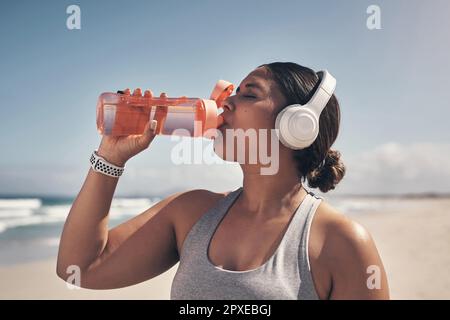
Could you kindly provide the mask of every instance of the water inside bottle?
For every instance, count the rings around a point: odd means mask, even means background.
[[[156,133],[164,135],[177,135],[194,137],[201,136],[204,116],[204,108],[200,99],[190,98],[169,98],[161,99],[155,98],[146,100],[140,97],[129,97],[119,96],[115,94],[104,94],[97,107],[97,126],[100,133],[108,135],[119,136],[135,134],[142,134],[148,121],[157,120]]]

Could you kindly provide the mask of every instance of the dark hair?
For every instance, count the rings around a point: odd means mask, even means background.
[[[293,156],[297,163],[297,167],[300,177],[303,181],[308,180],[308,185],[313,188],[318,188],[323,192],[332,191],[344,176],[346,170],[344,164],[340,159],[340,155],[339,151],[330,149],[338,135],[340,122],[340,109],[338,101],[334,93],[322,112],[319,121],[319,133],[317,138],[313,144],[305,149],[293,151]],[[286,99],[288,105],[297,103],[304,104],[309,101],[319,85],[320,81],[319,77],[313,70],[295,63],[287,62],[273,62],[275,63],[264,64],[260,66],[266,68]]]

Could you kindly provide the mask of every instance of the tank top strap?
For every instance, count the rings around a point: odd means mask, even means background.
[[[301,257],[299,257],[299,248],[301,241],[302,236],[305,231],[305,227],[307,223],[314,197],[308,192],[302,201],[297,208],[290,221],[284,234],[277,250],[275,259],[278,260],[278,263],[282,263],[289,257],[296,260]]]
[[[310,231],[312,222],[318,207],[323,199],[312,192],[308,191],[310,196],[310,200],[306,209],[306,213],[304,217],[304,222],[303,229],[300,234],[301,234],[299,250],[300,256],[299,256],[301,263],[300,268],[306,271],[310,271],[309,259],[308,254],[308,246],[310,235]]]
[[[308,239],[309,230],[313,216],[319,204],[320,204],[321,198],[314,194],[313,192],[306,190],[307,194],[297,210],[291,221],[291,225],[288,231],[288,238],[293,241],[287,241],[292,243],[295,248],[298,249],[299,245],[301,246],[305,244],[304,242]]]
[[[299,269],[298,271],[302,280],[300,287],[298,298],[301,300],[306,299],[310,299],[307,297],[314,297],[314,299],[319,299],[318,295],[316,291],[312,275],[309,257],[309,252],[308,248],[310,236],[311,226],[313,219],[318,208],[323,199],[312,192],[308,192],[310,193],[310,201],[308,205],[307,212],[305,216],[305,220],[301,234],[298,249],[298,265]]]

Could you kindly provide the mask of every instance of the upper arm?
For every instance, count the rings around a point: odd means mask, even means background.
[[[174,218],[181,210],[189,215],[189,207],[188,202],[192,202],[191,198],[199,194],[201,190],[193,190],[188,192],[178,193],[170,196],[159,202],[139,215],[125,222],[109,231],[107,245],[102,253],[81,275],[81,287],[103,289],[123,287],[139,283],[152,278],[164,272],[177,263],[179,259],[174,228]]]
[[[328,264],[332,279],[332,289],[330,295],[330,299],[389,299],[389,291],[386,273],[380,256],[370,233],[361,225],[342,215],[332,223],[330,224],[326,239],[326,248]]]

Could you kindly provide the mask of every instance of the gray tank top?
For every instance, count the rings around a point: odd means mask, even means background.
[[[171,299],[200,300],[230,300],[234,299],[251,300],[280,300],[295,299],[306,300],[319,299],[314,286],[310,269],[308,254],[308,243],[310,226],[315,212],[322,199],[309,191],[292,218],[278,247],[273,255],[262,265],[254,269],[242,271],[227,270],[214,265],[208,258],[208,247],[216,229],[242,190],[241,186],[220,200],[217,205],[206,212],[194,225],[185,238],[180,255],[180,262],[171,287]]]

